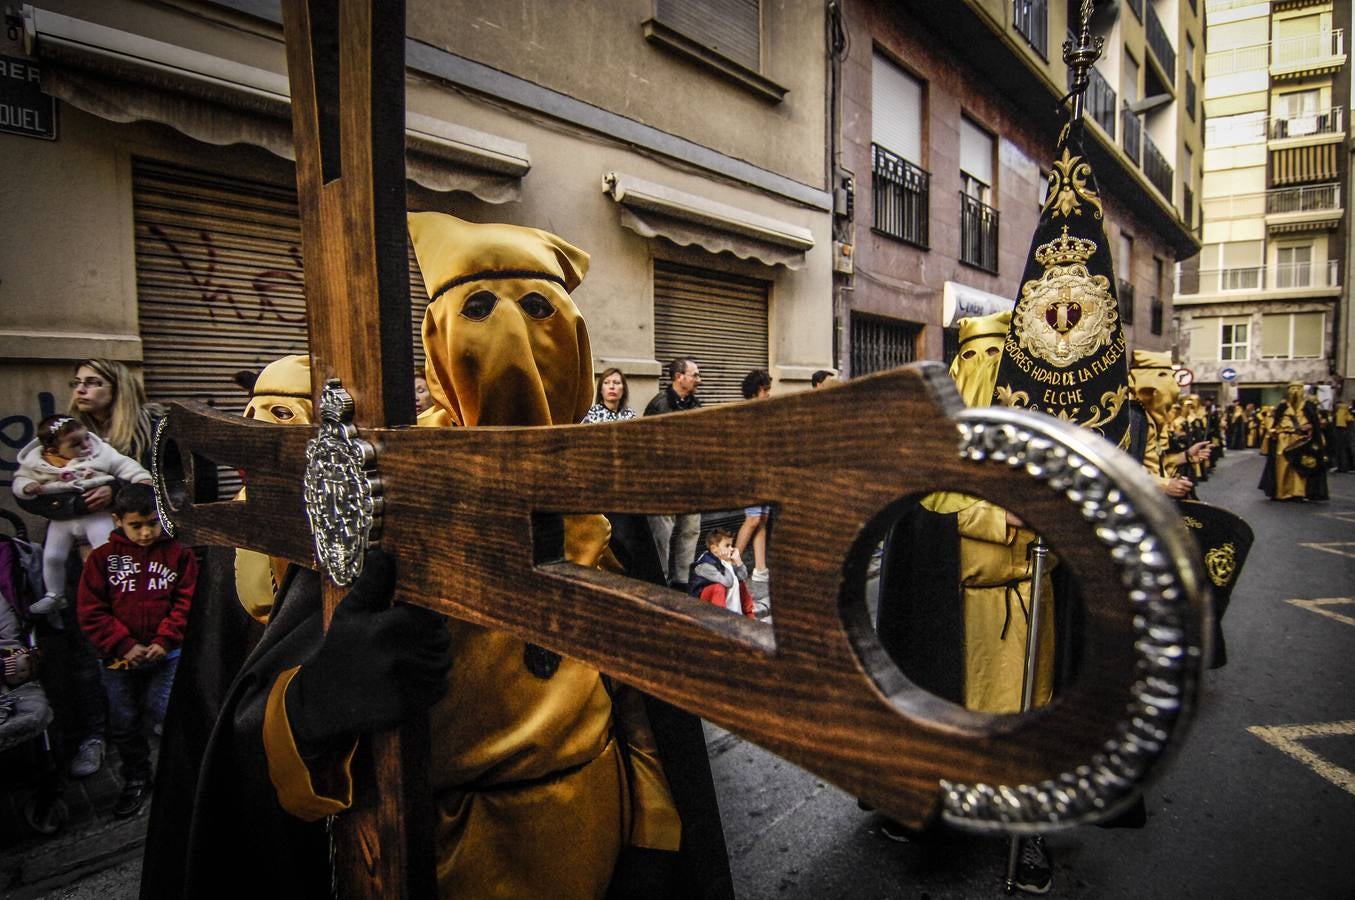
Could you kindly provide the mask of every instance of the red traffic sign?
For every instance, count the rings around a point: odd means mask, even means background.
[[[1193,384],[1194,378],[1194,374],[1191,369],[1184,367],[1179,367],[1174,372],[1174,378],[1179,387],[1183,388],[1188,388]]]

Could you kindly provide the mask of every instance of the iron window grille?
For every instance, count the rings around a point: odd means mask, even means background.
[[[1117,289],[1120,317],[1124,325],[1132,325],[1134,320],[1135,294],[1133,285],[1124,279],[1117,279]]]
[[[850,344],[851,377],[857,377],[898,367],[916,360],[916,342],[922,328],[914,323],[871,317],[852,312],[850,326]]]
[[[961,209],[961,238],[960,261],[964,263],[994,274],[998,272],[998,249],[999,211],[962,191],[960,195]]]
[[[896,155],[878,144],[872,144],[873,228],[879,232],[925,249],[929,247],[928,229],[929,213],[929,173]]]

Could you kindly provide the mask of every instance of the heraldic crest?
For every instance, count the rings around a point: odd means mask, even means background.
[[[1097,244],[1088,238],[1070,237],[1065,225],[1061,237],[1037,247],[1034,258],[1045,269],[1041,277],[1024,283],[1014,316],[1013,329],[1022,350],[1054,366],[1062,368],[1087,358],[1109,342],[1117,314],[1115,298],[1111,295],[1107,276],[1089,274],[1086,263],[1097,251]]]

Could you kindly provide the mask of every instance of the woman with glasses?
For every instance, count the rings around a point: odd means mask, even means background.
[[[136,459],[146,468],[150,468],[151,445],[155,424],[166,412],[162,406],[148,402],[140,378],[134,375],[124,364],[110,359],[95,358],[85,360],[77,365],[74,377],[69,383],[72,393],[69,412],[118,452]],[[85,505],[91,512],[106,508],[112,501],[113,489],[106,486],[86,492]]]

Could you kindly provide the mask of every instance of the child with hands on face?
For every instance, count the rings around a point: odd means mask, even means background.
[[[11,488],[18,498],[31,498],[39,495],[84,493],[119,479],[150,484],[151,476],[137,461],[118,452],[71,416],[57,415],[44,418],[37,427],[37,437],[20,451],[18,458],[19,467]],[[66,559],[76,541],[82,541],[92,548],[104,544],[114,526],[106,510],[50,520],[44,544],[43,569],[46,595],[30,606],[29,613],[44,614],[59,611],[66,606],[64,591]]]
[[[747,583],[748,573],[730,532],[716,528],[706,536],[706,549],[694,564],[689,585],[689,593],[709,603],[750,618],[755,618],[754,602]]]

